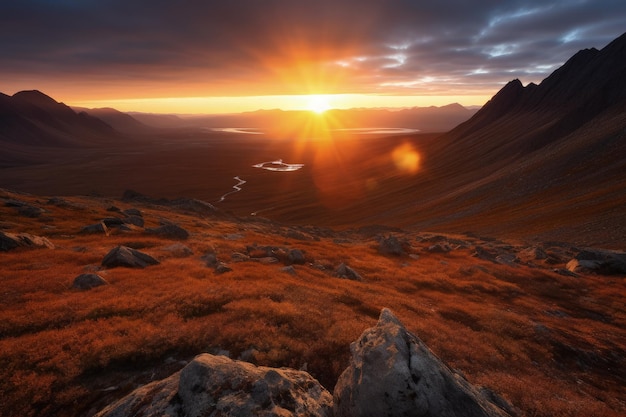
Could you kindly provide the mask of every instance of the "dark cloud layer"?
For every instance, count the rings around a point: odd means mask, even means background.
[[[21,0],[1,2],[0,7],[0,91],[51,86],[80,89],[104,96],[132,91],[138,96],[282,94],[321,92],[420,94],[466,94],[496,91],[505,82],[518,77],[524,82],[538,82],[580,49],[604,46],[626,30],[626,2],[619,0],[478,1],[444,0],[430,2],[415,0],[235,0],[207,1],[185,0]]]

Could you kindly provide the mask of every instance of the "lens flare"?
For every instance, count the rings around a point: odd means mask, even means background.
[[[410,143],[404,143],[393,150],[391,155],[394,164],[400,173],[409,174],[414,174],[420,169],[421,156]]]

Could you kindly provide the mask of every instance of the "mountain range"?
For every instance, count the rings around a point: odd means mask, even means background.
[[[262,111],[243,114],[190,118],[168,115],[125,114],[113,109],[78,109],[78,113],[36,90],[0,96],[0,140],[4,149],[0,157],[3,168],[0,186],[44,193],[95,193],[118,196],[126,187],[171,198],[177,193],[212,201],[229,188],[232,176],[247,176],[246,192],[224,203],[224,208],[240,214],[258,211],[260,200],[266,216],[285,222],[302,222],[341,227],[376,224],[442,231],[467,231],[524,238],[562,239],[587,244],[614,246],[626,242],[626,138],[626,33],[602,49],[583,49],[538,85],[532,83],[525,86],[517,79],[508,83],[476,113],[455,104],[439,108],[417,108],[398,111],[357,109],[328,111],[328,119],[342,119],[344,127],[391,126],[414,127],[422,131],[449,130],[443,133],[405,135],[373,140],[358,136],[334,142],[332,152],[313,141],[252,139],[207,132],[198,127],[251,127],[268,128],[302,123],[303,112]],[[308,167],[291,175],[280,187],[252,164],[288,156]],[[416,172],[400,172],[391,156],[405,145],[419,162]],[[169,166],[167,179],[156,185],[153,176],[163,172],[159,163]],[[81,161],[76,148],[100,149]],[[160,141],[177,149],[166,152],[156,144]],[[67,165],[67,154],[73,154],[73,171]],[[76,180],[76,170],[86,177],[82,184]],[[199,185],[195,179],[200,177],[212,178]],[[50,158],[66,162],[50,166]],[[106,154],[107,147],[116,150]]]

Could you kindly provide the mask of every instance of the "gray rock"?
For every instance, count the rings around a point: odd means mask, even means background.
[[[99,275],[91,273],[85,273],[87,274],[82,274],[76,277],[73,281],[72,287],[77,289],[88,290],[100,286],[109,284],[104,278]]]
[[[571,271],[576,273],[583,272],[592,272],[605,275],[620,274],[626,274],[626,253],[622,252],[598,249],[587,249],[578,253],[573,260],[567,263],[566,268]]]
[[[336,276],[340,278],[343,278],[351,280],[362,281],[363,279],[360,274],[358,274],[355,270],[348,266],[344,263],[341,263],[337,269],[336,272]]]
[[[282,268],[281,267],[281,271],[289,274],[294,276],[297,274],[295,269],[291,264],[290,266],[286,266]]]
[[[142,212],[138,209],[134,208],[131,208],[124,210],[121,212],[127,216],[136,216],[143,217]]]
[[[214,267],[216,266],[218,261],[215,253],[207,253],[200,258],[204,260],[207,267]]]
[[[269,257],[255,258],[251,258],[251,260],[258,262],[262,264],[267,265],[277,263],[280,261],[278,259],[272,256],[267,256]]]
[[[116,217],[109,217],[102,219],[102,222],[108,227],[118,227],[124,224],[124,219]]]
[[[182,258],[187,257],[193,255],[193,251],[187,246],[181,243],[177,242],[167,246],[162,249],[170,253],[173,257]]]
[[[183,416],[188,417],[215,416],[312,417],[330,417],[332,413],[332,396],[313,378],[306,372],[287,369],[277,369],[265,367],[258,367],[250,363],[232,360],[224,356],[204,354],[198,356],[179,372],[162,381],[154,382],[138,389],[100,412],[95,417],[164,416]]]
[[[427,248],[427,251],[431,253],[447,253],[451,251],[451,247],[447,244],[443,243],[439,243],[432,245]]]
[[[25,205],[18,208],[18,214],[23,216],[26,217],[35,218],[41,216],[45,211],[44,209],[31,205]]]
[[[179,226],[174,224],[167,224],[154,228],[150,228],[146,229],[147,233],[160,236],[166,238],[180,240],[185,240],[189,238],[189,234],[186,230]]]
[[[54,249],[54,246],[47,238],[26,233],[17,233],[0,232],[0,251],[8,251],[19,247],[32,248],[44,248]]]
[[[250,258],[248,255],[238,252],[233,252],[231,255],[231,260],[234,262],[245,262],[250,260]]]
[[[215,267],[215,271],[217,274],[221,274],[229,272],[233,271],[232,270],[227,264],[222,262],[218,262]]]
[[[301,250],[297,249],[290,249],[287,255],[287,264],[292,265],[290,264],[295,264],[302,265],[306,263],[305,255],[304,254]]]
[[[452,417],[501,417],[509,415],[493,404],[461,376],[455,373],[438,359],[416,336],[407,331],[389,309],[383,309],[377,325],[365,331],[357,341],[351,344],[352,359],[347,369],[341,374],[334,390],[334,417],[389,416]]]
[[[116,267],[144,268],[151,265],[159,264],[159,262],[151,256],[131,248],[124,246],[117,246],[108,253],[102,260],[102,266],[111,268]]]
[[[107,236],[109,235],[109,231],[107,227],[104,222],[99,222],[99,223],[88,225],[81,228],[81,233],[88,234],[97,234],[95,233],[101,234],[99,233],[104,234]]]
[[[402,242],[394,235],[390,235],[389,237],[384,237],[380,239],[378,247],[378,252],[384,255],[388,255],[401,256],[405,254],[404,246]]]
[[[125,224],[129,224],[140,227],[144,227],[144,221],[143,217],[135,215],[127,215],[124,219]]]

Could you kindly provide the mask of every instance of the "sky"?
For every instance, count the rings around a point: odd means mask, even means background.
[[[626,0],[540,0],[536,1],[500,0],[203,0],[0,0],[0,92],[9,94],[34,88],[70,105],[165,113],[227,113],[271,108],[296,109],[311,107],[310,95],[319,95],[315,102],[331,107],[406,107],[450,104],[482,105],[510,80],[539,83],[579,50],[594,47],[600,49],[626,31]]]

